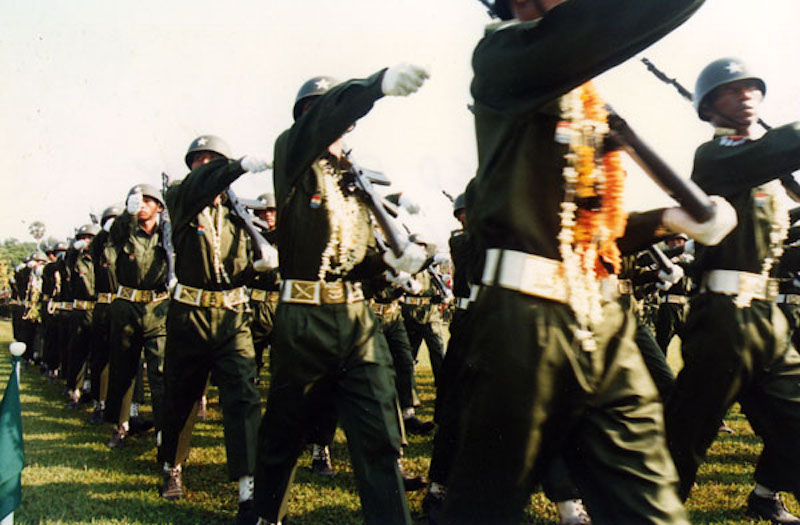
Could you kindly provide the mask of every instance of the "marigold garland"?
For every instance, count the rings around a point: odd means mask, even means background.
[[[561,206],[561,230],[558,237],[564,270],[564,275],[570,304],[582,329],[579,335],[585,348],[590,349],[594,346],[590,328],[602,321],[602,306],[598,279],[609,276],[609,266],[614,274],[620,271],[621,259],[616,240],[623,235],[627,221],[627,214],[623,208],[623,198],[625,174],[618,150],[601,154],[604,139],[608,131],[608,113],[604,103],[590,81],[561,98],[562,121],[557,126],[556,141],[570,145],[565,157],[567,163],[563,171],[565,183],[565,196]]]

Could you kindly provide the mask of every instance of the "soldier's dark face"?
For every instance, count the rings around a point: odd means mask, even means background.
[[[193,154],[190,169],[193,170],[200,166],[204,165],[216,159],[222,157],[218,154],[213,152],[207,151],[200,151]]]
[[[152,219],[163,210],[163,206],[154,198],[147,196],[143,196],[143,203],[137,215],[137,219],[141,221],[147,221]]]
[[[708,112],[712,122],[716,125],[734,127],[738,130],[745,129],[754,124],[758,121],[758,109],[764,96],[757,81],[744,79],[720,86],[712,92]]]

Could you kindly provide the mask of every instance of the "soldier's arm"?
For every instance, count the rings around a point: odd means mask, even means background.
[[[769,130],[761,139],[753,141],[738,140],[727,137],[719,138],[700,146],[695,155],[692,179],[705,191],[709,194],[725,196],[732,195],[778,178],[785,174],[800,169],[800,121]]]
[[[181,229],[207,206],[211,204],[215,197],[221,193],[245,172],[238,160],[230,160],[222,158],[201,166],[189,173],[181,183],[170,187],[167,191],[165,198],[174,232]]]
[[[670,233],[663,228],[661,220],[664,209],[654,209],[643,212],[633,212],[629,214],[624,235],[617,242],[620,251],[624,254],[631,254],[645,249]]]
[[[299,176],[335,141],[343,135],[351,125],[371,110],[374,102],[384,96],[381,90],[381,83],[385,69],[365,79],[353,79],[338,85],[316,99],[313,103],[297,120],[288,131],[286,135],[285,151],[281,159],[285,164],[281,169],[288,177],[286,184],[290,186],[294,184]],[[276,165],[275,174],[279,171]]]
[[[477,46],[473,58],[474,78],[472,92],[476,102],[499,112],[516,112],[534,109],[627,59],[661,38],[689,18],[702,4],[704,0],[645,1],[639,0],[570,0],[555,7],[537,23],[522,23],[506,27],[489,35]]]

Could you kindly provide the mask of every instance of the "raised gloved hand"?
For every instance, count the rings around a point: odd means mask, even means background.
[[[82,239],[78,240],[73,243],[73,248],[79,251],[83,250],[87,245],[88,247],[88,243],[86,240]]]
[[[422,290],[422,285],[407,272],[390,270],[386,270],[384,273],[384,278],[390,283],[398,286],[408,293],[415,295],[419,294]]]
[[[446,255],[437,253],[433,257],[432,265],[439,265],[443,263],[449,262],[451,260]]]
[[[406,96],[417,91],[429,76],[429,72],[422,67],[406,63],[401,63],[387,69],[384,74],[381,85],[382,92],[388,96]]]
[[[738,222],[736,211],[725,199],[719,196],[711,196],[710,198],[715,208],[714,213],[710,219],[704,222],[697,222],[683,209],[679,207],[669,208],[662,214],[662,223],[673,232],[686,234],[704,245],[713,246],[720,243],[736,226]]]
[[[126,200],[126,211],[131,215],[137,215],[142,208],[144,202],[143,198],[143,194],[138,189],[129,194]]]
[[[672,272],[667,272],[662,269],[657,273],[660,282],[656,283],[657,288],[662,291],[667,291],[684,277],[684,269],[680,266],[676,265],[672,267]]]
[[[388,250],[383,255],[384,262],[395,270],[407,272],[411,274],[417,273],[422,267],[428,257],[426,250],[421,246],[410,242],[403,252],[400,257],[396,257],[392,251]]]
[[[254,262],[254,269],[258,272],[265,272],[278,267],[278,251],[271,245],[267,245],[261,249],[262,257]]]
[[[272,167],[271,165],[262,159],[248,155],[239,160],[243,170],[253,173],[264,171]]]
[[[403,207],[409,214],[414,215],[420,212],[421,206],[415,201],[411,198],[406,195],[406,193],[401,193],[398,201],[399,205]]]
[[[40,264],[34,269],[34,272],[37,277],[42,277],[44,268],[44,265]]]
[[[114,217],[110,217],[104,222],[102,227],[104,231],[109,232],[113,224],[115,219]]]

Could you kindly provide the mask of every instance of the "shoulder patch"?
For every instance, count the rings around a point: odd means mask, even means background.
[[[721,146],[729,147],[733,147],[741,145],[747,142],[747,138],[743,136],[732,135],[728,136],[721,137],[719,142]]]

